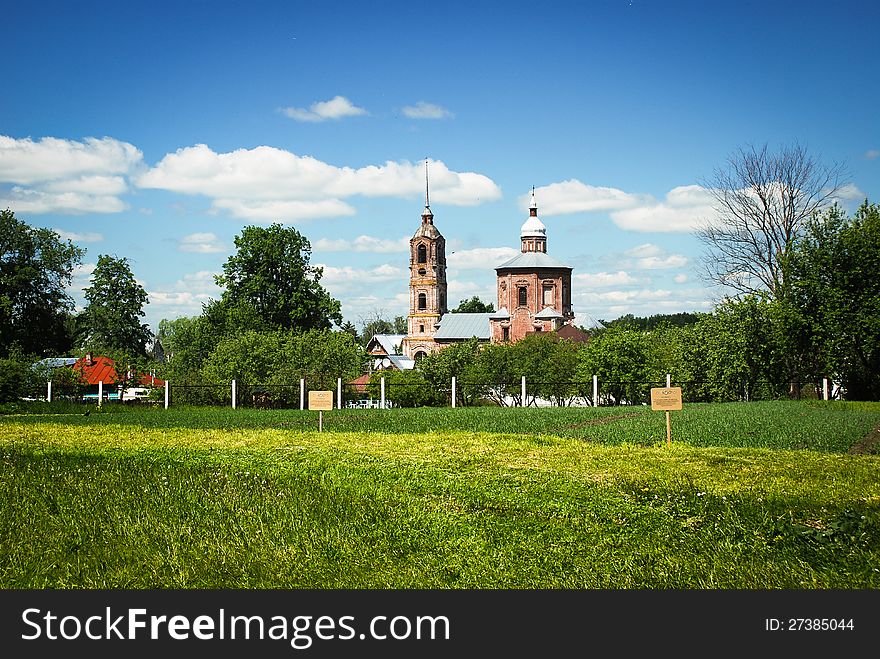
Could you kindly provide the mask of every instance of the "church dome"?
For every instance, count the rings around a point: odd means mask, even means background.
[[[546,226],[535,216],[530,216],[522,226],[521,229],[521,238],[530,237],[539,237],[546,238]]]

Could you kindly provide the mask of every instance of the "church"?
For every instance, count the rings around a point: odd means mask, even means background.
[[[574,318],[571,302],[572,267],[565,265],[548,254],[546,228],[539,218],[533,188],[528,217],[520,229],[521,253],[496,267],[497,312],[489,313],[452,313],[448,311],[446,241],[435,225],[427,194],[420,224],[410,241],[409,278],[409,309],[406,335],[376,335],[366,348],[375,359],[374,370],[385,368],[410,369],[421,358],[448,345],[476,337],[479,341],[497,343],[518,341],[530,333],[562,331],[563,336],[567,334],[585,335],[571,324]]]

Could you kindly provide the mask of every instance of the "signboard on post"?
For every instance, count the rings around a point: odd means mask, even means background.
[[[665,411],[666,419],[667,445],[671,445],[671,424],[670,411],[677,411],[682,410],[682,391],[680,387],[664,387],[660,388],[650,388],[652,410],[657,411]]]
[[[682,410],[682,391],[680,387],[665,387],[661,388],[650,388],[652,410],[657,411],[678,411]]]
[[[333,393],[331,389],[326,391],[309,391],[308,402],[308,406],[310,410],[319,410],[319,432],[322,432],[323,420],[323,410],[332,410],[333,406]]]

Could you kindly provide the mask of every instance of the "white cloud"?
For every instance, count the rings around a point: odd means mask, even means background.
[[[409,238],[404,236],[396,240],[378,238],[366,235],[361,235],[353,240],[320,238],[312,244],[315,251],[334,252],[343,252],[396,253],[409,251]]]
[[[344,96],[338,95],[329,100],[313,103],[308,109],[289,107],[279,109],[281,113],[294,120],[304,122],[320,122],[330,120],[337,120],[345,117],[365,115],[369,113],[364,109],[356,106]]]
[[[686,266],[688,262],[688,258],[680,254],[670,254],[658,245],[651,243],[645,243],[625,251],[624,256],[629,258],[625,260],[628,267],[639,270],[649,270],[666,269]]]
[[[149,305],[162,310],[153,309],[150,313],[158,313],[172,316],[189,315],[197,315],[201,313],[202,305],[220,297],[222,290],[214,281],[214,277],[217,273],[209,271],[200,271],[193,273],[188,273],[171,285],[148,291]]]
[[[133,145],[107,137],[101,139],[87,138],[80,142],[49,137],[34,141],[30,138],[17,139],[0,134],[0,181],[24,185],[94,176],[109,176],[130,173],[142,162],[142,153]]]
[[[424,101],[420,101],[412,106],[406,106],[402,108],[402,112],[406,117],[414,119],[441,119],[454,117],[453,113],[441,106]]]
[[[5,196],[0,190],[0,207],[9,208],[16,212],[35,214],[51,213],[70,214],[99,213],[116,213],[124,210],[128,207],[120,198],[113,196],[84,194],[75,192],[51,193],[36,189],[14,186]]]
[[[666,196],[665,201],[658,202],[650,198],[636,206],[611,212],[611,219],[621,228],[634,231],[678,232],[690,232],[703,225],[708,220],[716,216],[710,191],[697,185],[675,187]]]
[[[208,232],[189,234],[180,239],[178,248],[180,252],[201,253],[221,253],[227,251],[227,248],[215,233]]]
[[[519,254],[519,250],[508,247],[497,247],[493,248],[478,248],[456,251],[447,255],[447,262],[450,268],[465,269],[490,269],[495,267]]]
[[[535,193],[540,215],[549,216],[583,212],[606,211],[634,206],[644,200],[643,196],[630,194],[616,188],[592,186],[575,179],[564,181],[535,189]],[[519,203],[522,208],[527,208],[531,200],[531,193],[519,197]]]
[[[69,240],[80,243],[87,243],[100,242],[104,240],[104,236],[100,233],[92,232],[79,233],[66,231],[62,229],[55,228],[54,230],[62,239]]]
[[[573,283],[578,283],[588,288],[599,288],[628,285],[637,283],[639,281],[623,270],[613,273],[602,272],[596,273],[585,273],[572,276]]]
[[[19,139],[0,135],[0,185],[11,184],[11,188],[5,190],[0,187],[0,205],[24,213],[60,213],[67,214],[90,213],[115,213],[126,209],[127,205],[118,197],[129,189],[124,177],[139,169],[142,163],[142,153],[133,145],[110,138],[86,138],[82,142],[48,137],[35,141],[30,138]]]
[[[675,276],[674,279],[675,282],[680,284],[688,281],[688,275],[682,273]]]
[[[360,285],[395,280],[406,281],[406,272],[402,269],[386,263],[371,269],[357,269],[350,266],[336,267],[323,264],[315,264],[323,269],[323,276],[320,283],[330,288],[343,288],[353,285]]]
[[[156,166],[134,180],[138,186],[212,197],[214,210],[224,210],[237,217],[266,221],[293,222],[310,219],[353,215],[355,210],[342,199],[356,195],[375,197],[419,198],[424,192],[424,164],[405,161],[366,166],[361,168],[337,167],[308,156],[302,156],[267,145],[218,154],[202,143],[166,155]],[[451,171],[442,161],[429,161],[432,201],[455,205],[472,205],[501,198],[501,191],[490,178],[476,173]]]
[[[880,150],[871,149],[865,152],[863,157],[868,160],[872,160],[877,159],[880,155]]]
[[[863,192],[853,183],[847,183],[840,188],[831,200],[842,204],[843,205],[848,205],[848,202],[859,202],[864,201],[868,196]]]
[[[225,210],[235,217],[267,222],[285,221],[292,222],[323,218],[355,215],[355,209],[347,203],[334,199],[315,201],[286,200],[274,201],[230,199],[216,199],[213,204],[214,210]]]
[[[652,243],[645,243],[625,251],[624,254],[631,257],[639,258],[652,257],[661,255],[663,252],[662,248]]]

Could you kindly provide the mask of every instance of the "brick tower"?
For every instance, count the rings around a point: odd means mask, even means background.
[[[432,212],[429,205],[427,166],[426,161],[426,203],[421,218],[421,225],[410,240],[410,306],[407,321],[407,334],[402,343],[402,350],[405,356],[416,360],[438,349],[433,338],[441,317],[447,313],[447,293],[445,239],[434,225]]]

